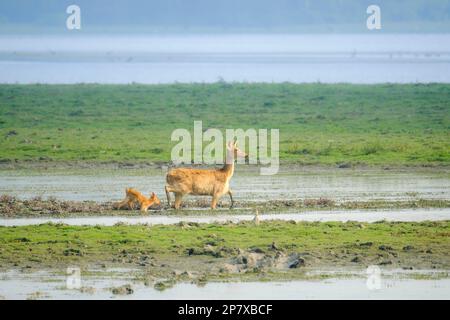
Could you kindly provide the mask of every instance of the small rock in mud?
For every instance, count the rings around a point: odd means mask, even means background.
[[[66,256],[83,256],[83,254],[80,250],[71,248],[70,248],[63,250],[63,255]]]
[[[191,279],[195,278],[194,277],[194,276],[191,272],[187,271],[182,272],[180,275],[180,276],[184,278]]]
[[[231,247],[222,247],[218,250],[220,250],[221,255],[234,255],[239,253],[240,252],[239,249]]]
[[[82,287],[79,289],[81,293],[83,293],[94,294],[96,291],[97,290],[93,287]]]
[[[410,245],[405,246],[403,247],[403,251],[410,251],[415,249],[414,246]]]
[[[390,246],[385,245],[381,245],[377,248],[380,250],[385,251],[389,251],[394,249]]]
[[[213,246],[209,245],[207,245],[202,248],[189,248],[185,251],[187,251],[187,255],[191,256],[192,255],[209,255],[218,258],[223,256],[221,248],[216,250]]]
[[[195,285],[199,287],[204,287],[206,284],[208,280],[207,276],[206,275],[202,275],[202,276],[194,280],[193,283],[197,284]]]
[[[154,288],[155,289],[159,291],[162,291],[168,288],[173,287],[173,286],[175,283],[175,281],[171,280],[167,280],[165,281],[160,281],[155,283]]]
[[[112,288],[112,293],[116,295],[129,295],[134,293],[134,291],[131,286],[132,285],[127,284],[119,287]]]
[[[360,243],[359,246],[362,247],[371,247],[373,244],[373,242],[363,242],[365,243]]]
[[[249,248],[250,253],[251,252],[258,253],[264,253],[266,252],[262,249],[258,247],[251,247],[253,248]]]
[[[204,253],[214,254],[215,253],[215,249],[212,245],[208,244],[204,246],[203,249]]]
[[[383,260],[383,261],[378,264],[381,265],[391,265],[392,263],[392,261],[390,260]]]
[[[234,273],[239,271],[239,268],[237,266],[230,264],[226,263],[220,267],[219,272],[222,273]]]
[[[179,276],[183,273],[182,272],[178,270],[174,270],[170,273],[174,276]]]
[[[401,268],[404,270],[413,270],[413,267],[411,266],[405,266]]]
[[[188,222],[187,224],[191,227],[198,227],[201,225],[199,223],[195,222]]]
[[[189,228],[189,224],[188,226],[187,222],[183,221],[181,221],[177,224],[180,228],[185,229]]]
[[[361,258],[358,256],[354,257],[352,260],[351,258],[351,262],[356,263],[360,263],[361,262]]]
[[[247,252],[237,256],[236,261],[237,264],[245,264],[247,268],[251,268],[255,267],[257,262],[260,257],[259,258],[259,254],[252,252]]]
[[[16,130],[11,130],[7,132],[5,136],[6,138],[11,136],[15,136],[19,134],[18,133]]]
[[[294,268],[298,268],[305,265],[305,259],[299,257],[295,259],[288,264],[288,268],[292,269]]]

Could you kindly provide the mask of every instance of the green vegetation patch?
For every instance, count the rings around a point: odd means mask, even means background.
[[[86,266],[104,264],[108,265],[156,267],[162,266],[166,273],[177,264],[197,271],[205,268],[213,274],[215,269],[222,271],[256,258],[248,255],[257,255],[264,259],[296,256],[296,264],[293,268],[325,266],[362,266],[374,264],[408,268],[433,268],[448,269],[450,265],[450,221],[410,223],[380,222],[376,223],[338,222],[319,223],[271,221],[263,222],[257,226],[250,222],[242,223],[209,224],[183,223],[176,225],[157,226],[119,224],[114,226],[71,226],[60,224],[45,224],[36,226],[0,227],[0,263],[3,268],[14,267],[56,267],[71,264]]]
[[[450,84],[409,84],[354,85],[346,84],[234,84],[220,83],[212,84],[125,85],[0,85],[0,159],[4,162],[17,160],[92,161],[169,161],[171,148],[176,144],[170,140],[172,131],[177,128],[186,128],[192,132],[194,120],[203,120],[203,128],[217,128],[223,130],[227,128],[280,128],[280,160],[307,164],[346,165],[351,164],[450,165]]]

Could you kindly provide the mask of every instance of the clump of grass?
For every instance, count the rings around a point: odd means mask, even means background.
[[[366,155],[371,155],[376,154],[383,151],[384,150],[382,146],[378,144],[370,144],[362,147],[361,152],[362,154],[368,156]]]

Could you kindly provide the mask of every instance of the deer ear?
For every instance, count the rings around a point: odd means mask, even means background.
[[[235,139],[233,145],[235,147],[237,147],[237,139]]]

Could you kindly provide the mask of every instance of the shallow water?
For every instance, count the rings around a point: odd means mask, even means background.
[[[220,79],[227,81],[264,82],[314,82],[335,83],[339,82],[358,83],[381,83],[450,82],[450,36],[445,34],[318,34],[311,35],[279,34],[264,35],[251,34],[219,34],[208,35],[88,36],[73,37],[57,36],[0,36],[0,83],[132,83],[215,82]]]
[[[391,210],[368,210],[334,211],[315,211],[296,213],[270,214],[260,214],[260,220],[310,221],[308,222],[319,221],[324,222],[337,221],[344,222],[348,221],[373,222],[384,220],[389,221],[417,222],[424,221],[435,221],[450,220],[450,208],[442,209],[413,209]],[[174,216],[154,215],[139,217],[122,217],[118,216],[86,217],[50,218],[46,217],[36,218],[0,218],[0,226],[13,226],[36,225],[47,223],[62,223],[70,225],[98,225],[111,226],[117,223],[124,223],[132,225],[141,224],[147,224],[151,225],[162,224],[166,225],[175,224],[181,222],[216,223],[248,221],[253,220],[253,215],[247,214],[243,214],[235,215],[218,213],[214,215],[194,216]]]
[[[317,169],[295,170],[288,170],[273,176],[262,176],[238,168],[230,183],[235,199],[248,201],[257,200],[290,200],[312,198],[316,199],[321,197],[339,201],[361,201],[378,199],[389,200],[410,200],[415,198],[430,199],[450,199],[450,175],[435,171],[369,170],[334,169],[326,170]],[[19,171],[0,171],[0,194],[9,194],[25,198],[31,198],[37,196],[47,197],[52,196],[62,200],[81,200],[104,201],[123,199],[125,187],[135,187],[146,194],[153,190],[162,199],[166,199],[163,189],[166,170],[149,170],[140,175],[133,174],[125,170],[117,170],[105,172],[90,169],[82,174],[58,174],[52,173],[32,174]]]
[[[219,283],[211,282],[202,287],[189,283],[180,283],[171,288],[161,291],[156,290],[152,287],[147,287],[140,283],[132,280],[128,271],[111,277],[103,276],[81,276],[81,286],[95,289],[89,292],[82,292],[76,289],[67,289],[65,276],[53,274],[47,271],[32,273],[23,273],[12,271],[0,273],[0,295],[7,299],[26,299],[32,297],[32,293],[40,292],[39,299],[226,299],[370,299],[450,299],[450,278],[419,280],[413,276],[422,275],[430,276],[438,271],[421,271],[407,272],[399,270],[392,272],[381,272],[374,282],[373,274],[364,276],[361,272],[343,277],[332,278],[325,280],[301,280],[282,282],[233,282]],[[129,283],[135,292],[130,295],[113,295],[109,288],[124,285]]]

